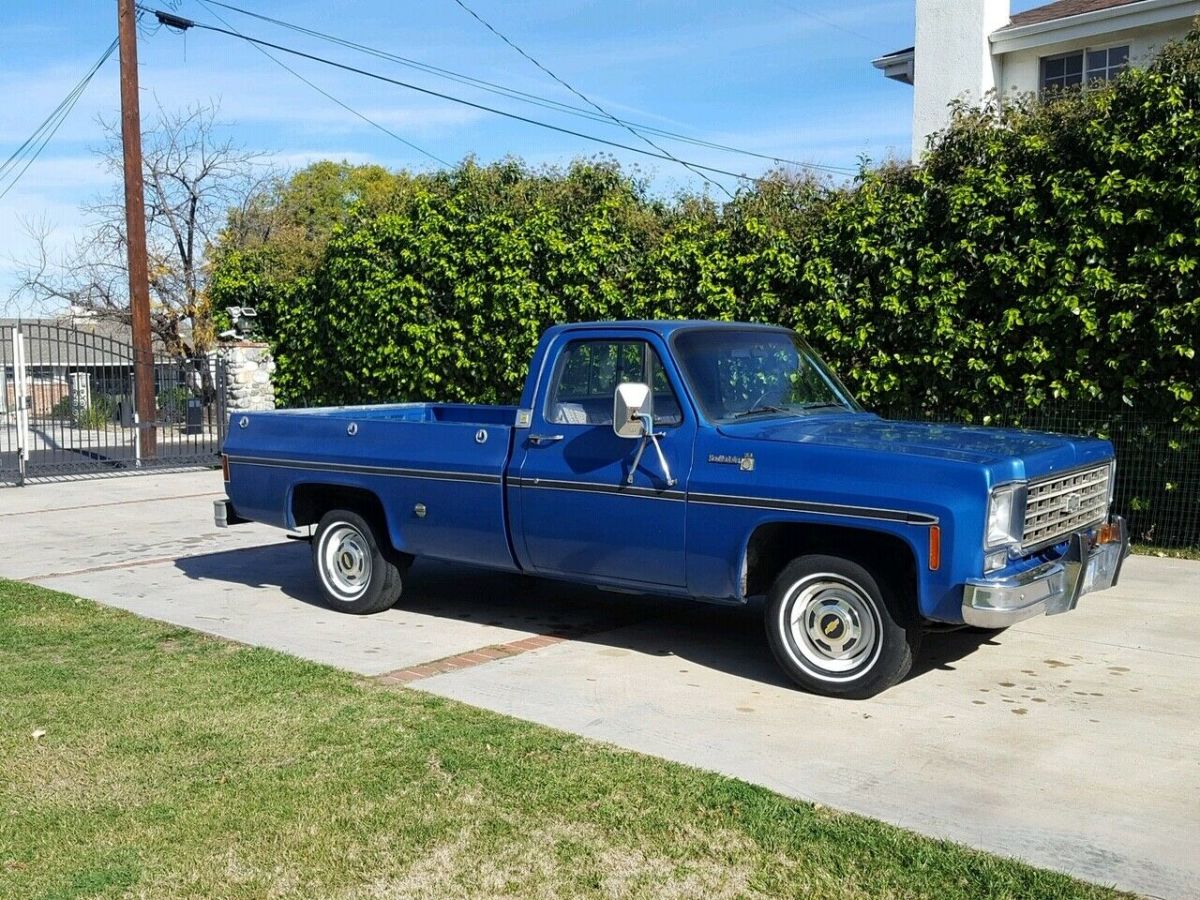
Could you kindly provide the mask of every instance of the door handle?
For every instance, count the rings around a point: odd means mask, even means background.
[[[555,443],[564,439],[564,434],[542,435],[530,434],[529,441],[534,444],[540,446]]]

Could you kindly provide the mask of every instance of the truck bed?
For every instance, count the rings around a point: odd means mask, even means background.
[[[380,406],[340,407],[233,414],[225,447],[231,472],[252,470],[255,477],[231,477],[230,499],[238,515],[291,529],[314,523],[306,511],[312,497],[341,492],[368,492],[382,499],[382,513],[396,549],[416,555],[457,560],[501,568],[516,568],[508,540],[504,474],[511,451],[516,407],[415,403]]]
[[[427,403],[403,403],[399,404],[327,407],[307,409],[272,411],[271,415],[284,416],[294,420],[298,418],[320,417],[351,421],[361,421],[365,419],[413,422],[447,422],[469,424],[510,426],[514,423],[517,407],[484,405]]]

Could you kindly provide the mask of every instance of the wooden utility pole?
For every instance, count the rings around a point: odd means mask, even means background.
[[[153,350],[151,334],[139,101],[136,13],[134,0],[117,0],[120,61],[121,125],[124,162],[124,184],[128,272],[134,360],[136,405],[138,421],[137,432],[141,458],[156,457],[156,399]]]

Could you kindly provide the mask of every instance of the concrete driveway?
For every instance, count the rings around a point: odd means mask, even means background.
[[[1162,897],[1196,896],[1200,864],[1200,563],[1131,557],[1118,589],[1086,598],[1075,614],[1027,622],[993,639],[963,633],[929,637],[921,666],[909,680],[870,702],[831,701],[792,690],[779,676],[766,646],[756,612],[621,595],[419,561],[397,609],[367,619],[337,615],[318,605],[306,546],[255,524],[222,531],[211,525],[211,500],[222,496],[219,473],[199,472],[0,489],[0,576],[23,579],[202,631],[287,652],[765,785],[782,793],[860,813],[1097,881]]]

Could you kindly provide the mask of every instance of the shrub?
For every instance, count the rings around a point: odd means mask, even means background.
[[[190,391],[184,386],[173,386],[160,391],[156,397],[157,416],[159,421],[165,423],[177,424],[185,421],[188,401],[192,395]]]
[[[369,203],[343,188],[345,168],[307,172],[298,193],[326,197],[320,218],[330,233],[295,245],[261,231],[261,240],[239,243],[232,227],[217,254],[211,287],[215,305],[253,304],[278,361],[277,396],[284,405],[432,399],[510,403],[516,401],[537,336],[557,321],[654,317],[741,319],[788,324],[807,336],[868,407],[977,422],[987,409],[1074,404],[1180,427],[1167,452],[1194,456],[1200,413],[1196,351],[1200,324],[1200,33],[1165,48],[1150,68],[1131,69],[1106,88],[979,109],[960,108],[920,165],[865,167],[851,183],[835,185],[773,172],[721,207],[705,196],[652,197],[644,181],[608,162],[578,162],[565,171],[531,168],[511,159],[485,167],[468,160],[446,173],[373,177]],[[278,233],[310,235],[314,222],[302,217],[290,231],[278,221],[291,207],[279,201],[268,218]],[[335,190],[312,190],[331,171]],[[1199,499],[1200,487],[1192,483],[1179,497]]]
[[[96,430],[104,428],[116,419],[117,413],[117,403],[115,399],[107,395],[96,395],[89,406],[82,409],[77,414],[75,423],[79,428]]]
[[[253,304],[278,360],[277,393],[284,404],[432,398],[486,402],[515,400],[538,333],[551,323],[584,319],[675,317],[765,320],[791,325],[807,335],[868,405],[949,408],[966,417],[981,406],[1014,399],[1031,406],[1059,399],[1093,401],[1198,425],[1196,339],[1200,331],[1200,116],[1200,36],[1167,46],[1151,68],[1130,70],[1107,89],[983,109],[961,109],[920,166],[888,165],[862,171],[852,183],[834,186],[774,172],[721,207],[704,197],[653,198],[642,181],[609,162],[576,163],[565,171],[531,168],[513,160],[482,167],[469,160],[449,172],[378,179],[369,204],[333,190],[344,209],[321,214],[331,233],[302,254],[284,240],[222,246],[211,283],[216,305]],[[346,172],[327,165],[323,172],[341,186]]]
[[[66,394],[61,397],[51,406],[50,413],[51,418],[58,419],[69,420],[72,416],[72,399],[70,395]]]

